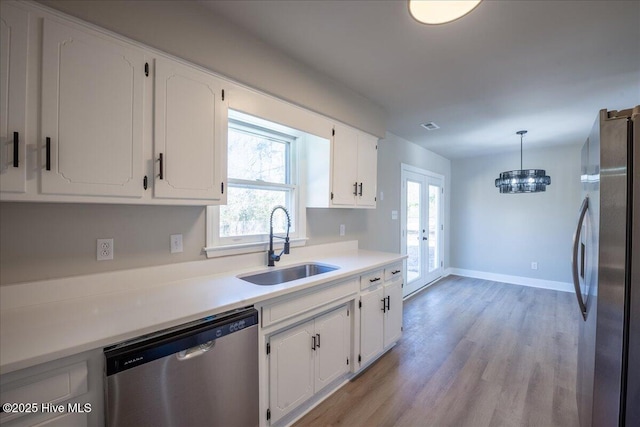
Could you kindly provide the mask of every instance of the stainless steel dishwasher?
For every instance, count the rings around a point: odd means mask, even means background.
[[[253,307],[210,317],[119,344],[105,349],[106,420],[108,426],[238,426],[245,427],[258,425],[258,359],[257,312]]]

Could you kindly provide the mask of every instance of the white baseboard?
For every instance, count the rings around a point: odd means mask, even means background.
[[[467,277],[501,282],[518,285],[547,289],[565,292],[574,292],[573,284],[569,282],[552,281],[519,276],[506,275],[481,271],[471,270],[456,268],[448,268],[445,272],[446,277],[451,274]]]

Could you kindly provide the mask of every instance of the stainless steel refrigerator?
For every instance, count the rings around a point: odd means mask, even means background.
[[[578,346],[577,402],[581,427],[622,426],[640,426],[640,105],[632,109],[621,111],[601,110],[582,151],[582,165],[581,176],[583,201],[580,210],[573,246],[573,277],[579,309],[582,313]]]

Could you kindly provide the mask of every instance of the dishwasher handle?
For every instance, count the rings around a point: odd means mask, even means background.
[[[206,342],[181,351],[176,354],[176,358],[180,361],[185,361],[202,355],[207,352],[213,348],[215,344],[215,340],[211,340]]]

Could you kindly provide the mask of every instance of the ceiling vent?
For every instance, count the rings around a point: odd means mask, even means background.
[[[425,123],[421,124],[422,127],[429,131],[432,131],[438,129],[440,127],[433,122],[427,122],[429,123]]]

